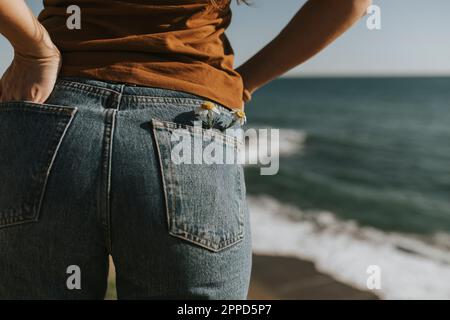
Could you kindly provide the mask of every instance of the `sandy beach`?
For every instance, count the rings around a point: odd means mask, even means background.
[[[253,255],[253,261],[252,278],[249,296],[250,300],[324,300],[374,300],[379,298],[372,293],[360,290],[339,282],[329,276],[318,272],[313,263],[295,258],[257,255]]]

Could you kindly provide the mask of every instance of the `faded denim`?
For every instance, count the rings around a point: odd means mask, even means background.
[[[112,255],[116,268],[117,296],[122,299],[246,299],[251,271],[251,238],[243,170],[240,164],[174,164],[169,157],[173,146],[170,136],[174,129],[182,128],[194,139],[203,139],[201,134],[212,135],[224,143],[224,149],[237,149],[241,139],[226,134],[225,130],[232,122],[233,117],[230,111],[219,105],[220,119],[212,129],[194,129],[193,124],[196,119],[194,110],[205,101],[202,97],[182,92],[77,78],[60,78],[46,103],[6,102],[0,105],[0,299],[103,299],[107,285],[108,255]],[[73,265],[79,266],[81,271],[81,290],[67,288],[67,268]]]

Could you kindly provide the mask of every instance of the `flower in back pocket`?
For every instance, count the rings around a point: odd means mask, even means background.
[[[234,127],[232,126],[238,125],[242,126],[246,124],[247,120],[246,115],[244,111],[238,110],[239,111],[234,111],[232,112],[233,116],[233,121],[230,127]]]
[[[208,102],[205,102],[199,107],[195,110],[195,112],[203,122],[203,123],[207,124],[208,128],[212,128],[216,120],[220,114],[220,112],[215,104],[211,102],[207,101]]]

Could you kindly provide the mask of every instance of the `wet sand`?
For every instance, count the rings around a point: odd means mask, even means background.
[[[318,272],[313,263],[295,258],[273,256],[253,255],[253,261],[252,278],[249,296],[249,300],[313,300],[317,299],[324,300],[375,300],[379,298],[372,293],[367,291],[363,291],[337,281],[331,277]]]

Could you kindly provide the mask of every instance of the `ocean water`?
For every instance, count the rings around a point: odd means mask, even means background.
[[[246,107],[250,127],[281,128],[280,171],[276,176],[261,176],[259,168],[250,166],[245,169],[253,227],[254,251],[272,254],[292,255],[313,260],[319,268],[341,280],[362,288],[366,287],[367,267],[374,264],[380,267],[383,287],[377,293],[384,298],[427,298],[450,299],[450,78],[304,78],[278,80],[260,90]]]

